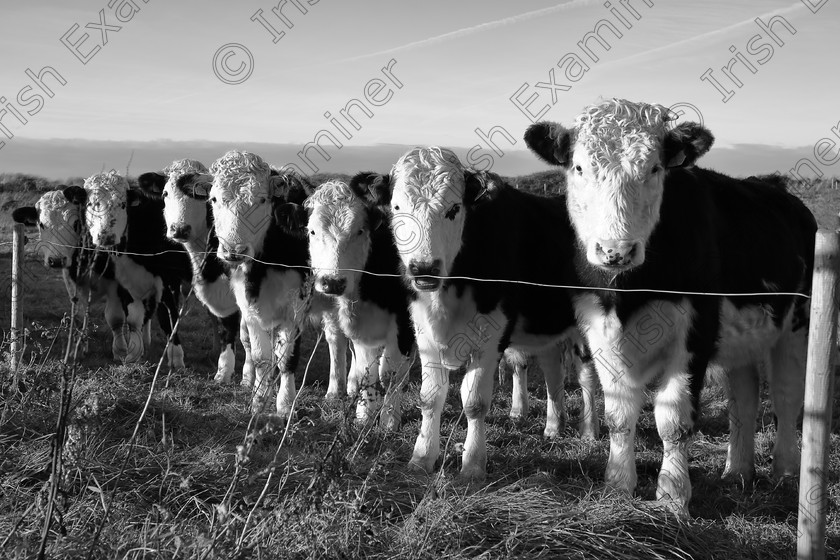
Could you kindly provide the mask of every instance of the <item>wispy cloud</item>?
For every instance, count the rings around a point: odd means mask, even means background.
[[[728,33],[732,31],[748,25],[755,25],[755,17],[753,17],[731,25],[674,42],[638,53],[619,59],[606,62],[600,67],[605,67],[637,60],[655,54],[673,50],[681,46],[702,41],[708,39],[712,39]],[[762,14],[756,17],[764,19],[777,15],[784,15],[801,10],[804,6],[800,1],[786,8],[778,9]]]
[[[554,6],[524,13],[460,29],[388,49],[347,58],[333,62],[337,63],[347,63],[374,57],[379,57],[411,49],[439,44],[444,42],[510,25],[555,13],[566,11],[581,6],[595,4],[594,0],[571,0],[571,1]]]

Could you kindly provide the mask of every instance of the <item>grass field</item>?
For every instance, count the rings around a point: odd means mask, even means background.
[[[395,434],[352,423],[353,403],[323,401],[328,365],[323,343],[304,372],[316,336],[306,332],[298,383],[303,384],[295,421],[288,426],[261,422],[249,428],[248,392],[238,386],[220,386],[210,383],[217,355],[208,313],[193,301],[181,325],[189,370],[160,373],[143,422],[137,423],[151,389],[156,363],[128,366],[113,365],[99,305],[94,307],[90,351],[76,372],[60,485],[47,551],[50,558],[84,558],[99,526],[104,526],[92,558],[604,558],[787,559],[794,556],[798,500],[796,482],[773,483],[769,476],[774,427],[769,403],[763,400],[756,428],[757,477],[752,488],[721,482],[727,439],[726,397],[717,386],[704,390],[701,420],[690,450],[693,491],[689,520],[677,521],[652,501],[662,454],[650,406],[640,420],[636,446],[639,486],[634,499],[608,494],[602,487],[608,447],[605,428],[597,442],[581,442],[570,429],[555,441],[542,439],[546,392],[539,375],[531,375],[532,408],[521,423],[509,420],[510,383],[496,390],[488,421],[488,476],[485,484],[468,486],[456,480],[466,425],[457,390],[451,390],[443,415],[444,460],[434,476],[417,475],[406,468],[421,419],[417,405],[419,378],[413,376],[405,391],[402,428]],[[64,332],[56,328],[69,308],[61,279],[32,255],[27,258],[23,306],[30,335],[17,385],[3,365],[0,432],[0,558],[34,558],[44,523],[52,437],[59,408]],[[828,500],[828,559],[840,556],[840,437],[831,440]],[[823,227],[835,227],[840,193],[821,183],[796,187]],[[9,208],[36,200],[40,185],[24,191],[0,177],[0,243],[9,241]],[[0,245],[3,296],[8,303],[10,259],[8,244]],[[580,413],[580,393],[570,384],[568,398],[570,425]],[[521,187],[540,191],[550,175],[516,178]],[[163,336],[156,326],[148,359],[157,360],[164,346]],[[9,312],[5,303],[0,315],[3,333],[9,328]],[[452,374],[452,387],[458,387],[461,378]],[[127,445],[137,426],[133,448]]]

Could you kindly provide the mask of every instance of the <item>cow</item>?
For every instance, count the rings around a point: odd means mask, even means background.
[[[408,309],[409,293],[399,274],[399,254],[388,224],[388,212],[376,204],[376,196],[373,184],[368,184],[369,173],[358,173],[350,182],[332,181],[323,184],[300,206],[290,202],[277,210],[279,214],[287,217],[293,229],[298,227],[307,237],[315,291],[336,300],[338,327],[353,344],[354,360],[348,379],[359,389],[356,419],[365,422],[379,413],[380,423],[386,430],[399,428],[401,395],[414,343],[414,334]]]
[[[195,295],[213,316],[216,322],[220,350],[214,382],[230,384],[235,364],[235,342],[238,333],[245,352],[241,384],[247,387],[253,386],[253,367],[248,332],[231,289],[228,268],[217,256],[218,239],[215,234],[207,191],[190,184],[186,185],[182,178],[209,172],[202,163],[195,160],[185,159],[174,161],[161,172],[148,172],[139,176],[138,185],[149,197],[162,199],[166,237],[181,244],[187,252],[192,268],[192,284]]]
[[[754,473],[754,437],[760,365],[767,363],[771,398],[778,422],[773,458],[774,477],[796,476],[800,468],[795,426],[803,401],[808,306],[806,298],[789,294],[810,292],[816,221],[802,202],[777,182],[738,179],[693,166],[715,141],[709,129],[688,121],[673,127],[674,116],[664,106],[613,99],[586,108],[571,129],[550,121],[533,124],[525,133],[526,144],[542,160],[565,169],[568,208],[577,241],[574,262],[585,289],[574,296],[575,313],[588,341],[605,395],[605,419],[610,431],[610,452],[605,475],[607,485],[631,493],[637,482],[634,454],[634,432],[647,387],[652,387],[656,424],[664,449],[656,496],[679,514],[686,514],[692,491],[688,471],[688,447],[698,412],[698,401],[707,370],[724,373],[730,388],[730,441],[724,475],[750,481]],[[752,294],[739,297],[720,294]]]
[[[59,189],[43,194],[34,206],[19,207],[12,212],[14,221],[33,227],[37,226],[40,236],[37,248],[42,253],[45,267],[60,270],[69,298],[78,305],[77,309],[85,318],[81,331],[86,332],[87,314],[85,310],[89,301],[93,303],[104,301],[106,322],[112,332],[112,354],[114,359],[126,363],[133,362],[141,358],[134,347],[128,348],[123,330],[128,319],[134,331],[142,330],[143,308],[140,302],[138,306],[125,288],[116,280],[114,264],[107,253],[95,251],[85,230],[82,209],[84,191],[81,186],[63,186]],[[87,339],[83,348],[87,351]]]
[[[301,326],[306,319],[321,321],[330,350],[330,383],[327,396],[338,396],[346,387],[346,339],[335,323],[333,302],[310,292],[307,238],[281,225],[288,222],[275,210],[287,203],[301,204],[312,190],[309,183],[295,173],[274,170],[258,155],[244,151],[232,150],[214,162],[208,174],[184,175],[181,187],[208,192],[218,241],[217,255],[230,269],[230,284],[250,334],[255,379],[251,405],[252,412],[261,413],[274,385],[275,355],[280,371],[280,383],[275,402],[276,414],[286,417],[291,416],[295,392],[294,374],[299,358]]]
[[[184,355],[179,336],[173,329],[178,318],[181,284],[191,280],[192,273],[188,257],[179,245],[167,239],[161,201],[149,197],[140,189],[130,188],[127,180],[115,171],[93,175],[84,182],[84,195],[80,195],[85,205],[85,220],[94,245],[111,252],[115,267],[115,276],[136,301],[142,301],[145,309],[144,322],[148,322],[156,311],[163,332],[173,340],[166,348],[169,367],[184,368]],[[129,326],[129,344],[137,344],[141,356],[145,350],[142,338]]]
[[[460,476],[467,481],[485,478],[487,455],[484,423],[491,401],[495,371],[503,351],[510,347],[539,358],[550,352],[561,339],[577,330],[569,291],[561,286],[574,283],[573,255],[571,226],[562,197],[550,199],[519,191],[492,173],[466,170],[452,150],[438,147],[421,147],[410,150],[399,159],[388,175],[378,176],[378,204],[391,206],[391,229],[398,245],[402,275],[411,291],[410,312],[416,335],[422,369],[420,400],[422,423],[409,466],[430,473],[440,453],[440,418],[449,385],[449,371],[463,367],[467,370],[461,386],[462,403],[468,426]],[[548,399],[562,399],[562,370],[549,377],[555,385],[548,387]],[[566,258],[546,259],[545,254],[565,254]],[[562,411],[562,401],[550,405]]]

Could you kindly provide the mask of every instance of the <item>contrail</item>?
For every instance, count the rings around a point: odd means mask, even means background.
[[[388,49],[348,58],[333,62],[338,63],[352,62],[373,57],[378,57],[418,47],[433,45],[473,34],[490,30],[546,15],[564,11],[577,7],[595,3],[594,0],[572,0],[565,3],[550,7],[523,13],[521,14],[460,29]]]

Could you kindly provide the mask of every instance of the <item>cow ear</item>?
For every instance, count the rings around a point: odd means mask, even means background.
[[[28,226],[37,226],[39,219],[38,211],[34,206],[18,207],[12,213],[12,217],[15,222],[27,225]]]
[[[524,139],[530,150],[541,159],[550,164],[568,168],[571,162],[572,150],[573,131],[557,123],[543,121],[532,125],[525,132]]]
[[[391,194],[390,176],[388,175],[368,171],[358,173],[352,178],[349,185],[352,191],[358,196],[368,201],[377,206],[385,206],[390,204]]]
[[[285,202],[292,203],[300,205],[315,191],[315,187],[304,177],[293,171],[282,171],[278,172],[272,169],[272,173],[269,178],[269,192],[271,197],[280,199]]]
[[[167,181],[167,177],[165,174],[154,172],[148,172],[138,176],[138,184],[139,188],[149,194],[160,196],[164,189]]]
[[[143,196],[140,190],[134,189],[128,189],[126,193],[127,195],[127,202],[128,206],[137,206],[140,204],[142,196]]]
[[[465,177],[464,204],[468,206],[472,206],[492,199],[505,183],[503,179],[494,173],[483,171],[466,171],[464,177]]]
[[[668,131],[663,142],[663,159],[666,167],[692,167],[701,156],[708,152],[714,142],[714,138],[710,131],[701,125],[693,122],[685,122]]]
[[[309,216],[306,208],[301,205],[296,203],[288,202],[276,205],[274,209],[274,218],[276,222],[284,231],[298,235],[302,235],[307,225]]]
[[[87,193],[83,187],[79,186],[71,186],[63,189],[63,193],[66,199],[73,204],[84,205],[87,199]]]
[[[384,211],[377,206],[373,206],[368,211],[368,227],[370,231],[375,231],[379,229],[383,224],[386,220],[386,216]]]

